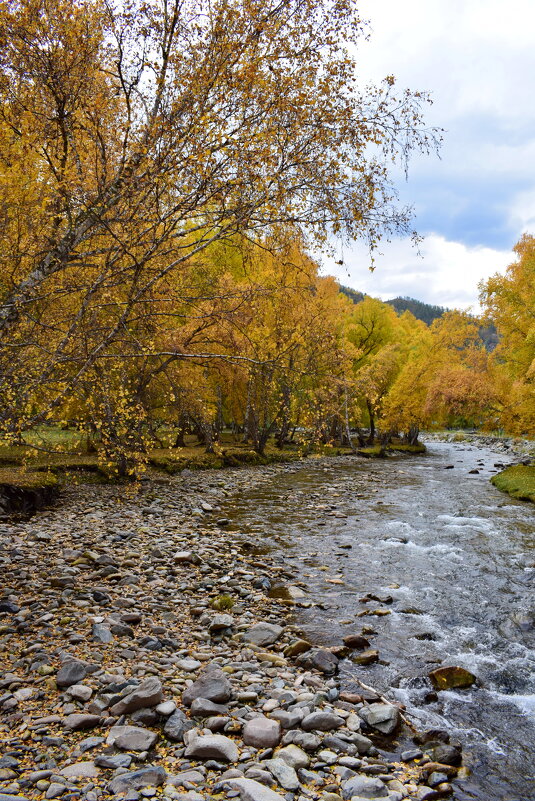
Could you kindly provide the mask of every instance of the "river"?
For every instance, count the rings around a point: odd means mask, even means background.
[[[338,459],[287,471],[274,471],[267,482],[236,495],[224,510],[243,539],[282,563],[307,592],[303,606],[295,608],[295,620],[315,642],[339,646],[343,637],[366,626],[376,632],[367,636],[380,655],[379,662],[362,668],[347,659],[340,664],[343,683],[349,689],[354,676],[404,704],[416,728],[447,727],[452,738],[461,741],[470,776],[456,785],[456,800],[533,801],[535,797],[535,509],[531,504],[512,500],[494,488],[488,480],[504,456],[477,446],[432,442],[426,455],[382,460]],[[478,676],[478,684],[469,690],[440,692],[437,700],[432,700],[427,674],[440,664],[464,666]],[[368,593],[381,600],[364,599]],[[307,598],[315,604],[307,609]],[[373,615],[377,609],[388,614]]]

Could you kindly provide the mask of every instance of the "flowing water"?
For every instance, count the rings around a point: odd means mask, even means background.
[[[471,776],[457,785],[455,798],[491,801],[535,801],[535,506],[511,499],[493,487],[488,480],[504,456],[470,445],[429,443],[427,455],[383,460],[339,459],[294,471],[273,472],[263,485],[241,493],[225,511],[244,540],[270,550],[270,557],[284,564],[305,589],[315,606],[296,610],[295,620],[314,641],[337,646],[346,634],[359,633],[362,626],[372,626],[371,646],[379,649],[380,662],[362,668],[345,659],[341,667],[343,683],[350,688],[352,675],[404,704],[417,728],[448,727],[451,738],[461,741]],[[468,690],[439,692],[437,700],[430,700],[427,673],[440,664],[464,666],[478,676],[478,685]],[[390,613],[382,616],[369,614],[379,608]],[[368,593],[381,600],[361,600]]]

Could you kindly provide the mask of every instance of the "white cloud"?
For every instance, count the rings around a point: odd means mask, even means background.
[[[439,235],[433,234],[426,238],[421,246],[419,256],[408,241],[402,240],[386,243],[381,249],[383,255],[376,257],[376,268],[373,273],[369,271],[369,258],[365,248],[359,245],[354,246],[343,254],[344,265],[340,266],[325,258],[322,273],[335,275],[341,283],[385,300],[399,295],[413,297],[428,303],[454,308],[471,309],[476,313],[480,311],[478,303],[478,282],[486,279],[496,272],[503,272],[513,260],[513,253],[482,246],[470,247],[458,242],[450,241]]]
[[[535,188],[526,191],[518,193],[510,210],[510,221],[512,226],[521,231],[535,232]]]
[[[429,123],[446,129],[441,158],[416,157],[409,173],[409,183],[400,187],[403,201],[413,204],[417,213],[415,227],[425,233],[421,260],[407,241],[385,244],[374,274],[368,272],[369,259],[364,248],[357,244],[344,254],[345,267],[339,268],[332,261],[325,264],[325,271],[335,273],[341,282],[384,299],[406,294],[433,304],[478,310],[478,282],[507,267],[515,259],[511,249],[524,231],[535,232],[535,94],[531,88],[535,67],[535,4],[530,0],[384,0],[358,0],[361,17],[370,21],[370,40],[360,45],[357,58],[361,82],[378,82],[386,75],[395,74],[399,87],[431,91],[434,103],[427,116]]]

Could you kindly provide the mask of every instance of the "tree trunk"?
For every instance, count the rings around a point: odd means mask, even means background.
[[[415,424],[410,426],[406,436],[409,445],[416,445],[418,442],[419,426]]]
[[[248,444],[250,440],[251,436],[251,383],[250,378],[247,383],[247,390],[246,405],[244,417],[242,444]]]
[[[375,422],[373,409],[369,401],[370,400],[366,400],[367,409],[369,418],[369,425],[370,431],[368,443],[371,447],[374,443],[375,439]]]
[[[355,453],[355,448],[351,437],[349,421],[348,400],[347,388],[345,388],[344,401],[344,411],[345,443],[342,443],[349,447]]]

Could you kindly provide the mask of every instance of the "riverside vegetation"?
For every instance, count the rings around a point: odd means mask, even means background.
[[[9,0],[0,6],[0,187],[2,197],[0,311],[0,430],[7,448],[62,451],[36,435],[48,426],[71,427],[108,474],[139,477],[158,449],[183,448],[190,433],[216,456],[225,427],[262,457],[271,441],[280,449],[303,438],[327,447],[384,447],[394,432],[413,445],[421,426],[471,423],[526,436],[534,432],[533,365],[534,238],[526,234],[516,246],[517,262],[482,286],[482,302],[498,333],[498,346],[489,354],[480,335],[481,321],[460,312],[447,312],[429,325],[368,296],[355,304],[309,255],[336,258],[336,242],[361,238],[369,244],[371,261],[382,236],[410,232],[410,212],[396,205],[391,164],[406,166],[412,154],[436,150],[442,133],[425,125],[426,93],[399,89],[392,75],[375,87],[358,88],[356,52],[366,31],[353,0],[273,2],[206,0],[132,2],[123,7],[94,0],[51,4],[44,0]]]

